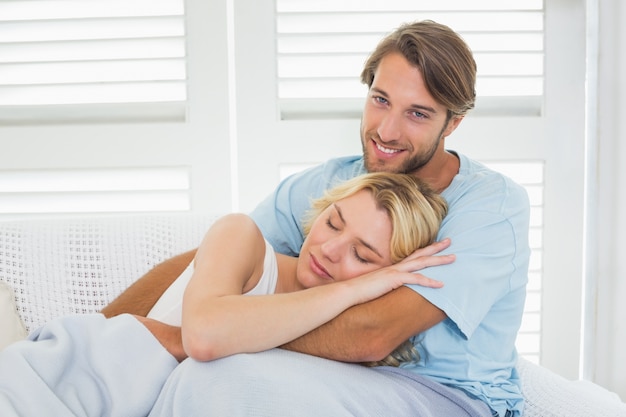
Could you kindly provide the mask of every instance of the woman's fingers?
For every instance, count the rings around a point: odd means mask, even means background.
[[[434,288],[440,288],[444,286],[444,283],[440,281],[432,279],[423,275],[419,273],[410,273],[406,276],[407,278],[404,284],[421,285],[419,286]]]
[[[436,254],[449,247],[451,242],[449,238],[441,240],[428,246],[417,250],[401,261],[396,264],[374,271],[364,275],[358,280],[353,281],[353,284],[365,284],[366,292],[361,295],[365,297],[361,302],[370,300],[396,288],[405,284],[418,285],[433,288],[439,288],[444,286],[443,282],[432,279],[420,273],[415,272],[428,267],[448,264],[454,262],[455,258],[455,254],[439,255]]]
[[[448,237],[440,241],[435,242],[425,247],[418,249],[408,256],[406,259],[411,259],[426,256],[431,256],[436,254],[449,247],[451,243],[451,241]]]
[[[426,247],[418,249],[402,261],[395,265],[396,270],[403,273],[408,271],[410,275],[405,275],[406,279],[405,284],[412,284],[435,288],[439,288],[443,286],[443,282],[435,280],[416,272],[428,267],[443,265],[453,263],[456,258],[454,254],[438,255],[436,254],[450,246],[451,240],[447,238]]]
[[[426,256],[411,259],[407,258],[394,266],[398,270],[407,272],[418,271],[428,267],[430,267],[448,264],[454,262],[456,258],[454,254],[450,254],[446,255]]]

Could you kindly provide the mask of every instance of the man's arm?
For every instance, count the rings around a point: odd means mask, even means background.
[[[364,362],[381,360],[411,336],[424,331],[445,319],[447,315],[409,287],[401,287],[375,300],[352,307],[328,323],[281,347],[285,349],[345,362]]]
[[[157,265],[140,278],[108,305],[100,311],[108,318],[121,314],[127,313],[145,317],[165,291],[186,268],[193,259],[197,250],[195,249],[171,258]]]

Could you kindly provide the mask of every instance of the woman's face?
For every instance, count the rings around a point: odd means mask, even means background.
[[[350,279],[391,264],[390,243],[392,231],[391,221],[385,211],[377,208],[370,191],[363,190],[351,196],[336,202],[321,213],[312,225],[310,232],[303,244],[298,261],[297,274],[299,283],[306,288],[337,281]]]

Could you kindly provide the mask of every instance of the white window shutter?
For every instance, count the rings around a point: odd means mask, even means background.
[[[451,26],[466,40],[472,49],[478,66],[477,93],[477,105],[474,114],[540,114],[542,105],[544,56],[543,41],[543,0],[523,0],[509,1],[479,0],[473,1],[451,0],[432,2],[409,0],[370,1],[332,0],[321,1],[279,0],[276,2],[277,38],[278,96],[282,119],[296,119],[316,117],[359,117],[365,89],[358,78],[364,62],[379,40],[401,22],[429,19]]]
[[[185,116],[186,84],[184,8],[182,0],[50,0],[18,1],[8,0],[0,3],[0,124],[90,121],[183,120]]]
[[[107,213],[190,211],[220,213],[231,210],[229,99],[226,64],[227,16],[225,3],[200,0],[2,0],[0,4],[0,141],[3,146],[0,158],[0,220],[49,216],[101,215]],[[214,65],[215,59],[225,65]]]

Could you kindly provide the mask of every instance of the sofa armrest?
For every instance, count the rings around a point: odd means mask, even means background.
[[[525,400],[525,407],[523,417],[559,417],[563,416],[572,417],[626,417],[626,404],[621,401],[618,395],[598,385],[588,381],[574,381],[568,380],[544,367],[532,363],[521,357],[517,366],[522,383],[522,390]]]

